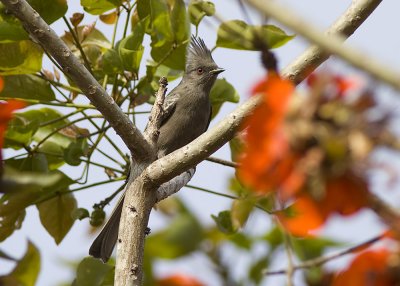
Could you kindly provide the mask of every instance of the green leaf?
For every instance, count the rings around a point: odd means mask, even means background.
[[[60,18],[64,16],[68,9],[67,2],[66,0],[28,0],[29,4],[34,8],[47,23],[50,24],[54,22]]]
[[[15,280],[18,284],[12,284],[15,285],[34,286],[38,277],[41,263],[40,259],[40,255],[38,250],[33,243],[29,242],[28,244],[28,248],[24,256],[17,264],[13,271],[8,275]]]
[[[17,171],[10,168],[6,168],[2,179],[14,182],[15,187],[20,186],[11,191],[16,193],[18,190],[22,190],[30,185],[31,185],[43,188],[53,186],[57,183],[62,179],[62,175],[57,172],[47,173],[43,173],[23,171]]]
[[[264,237],[264,238],[269,244],[272,250],[276,249],[279,246],[283,244],[284,238],[282,233],[280,229],[276,227],[273,227]]]
[[[217,114],[219,112],[220,108],[224,102],[229,102],[238,103],[240,99],[240,96],[232,85],[224,79],[217,79],[211,90],[210,95],[210,99],[212,106],[212,118],[214,118]]]
[[[232,206],[231,213],[231,218],[232,224],[234,229],[238,229],[243,227],[247,221],[248,218],[256,203],[255,199],[251,198],[245,198],[243,199],[239,199],[234,201]]]
[[[0,3],[0,43],[15,41],[28,40],[29,38],[28,34],[24,29],[21,24],[21,23],[17,18],[12,15],[8,13],[6,13],[6,9],[2,3]]]
[[[77,219],[81,220],[89,217],[89,215],[90,215],[88,210],[84,208],[79,208],[75,209],[72,213],[72,218],[76,220]]]
[[[159,65],[154,74],[158,83],[159,78],[164,77],[166,77],[169,83],[183,76],[183,72],[182,70],[178,70],[172,69],[164,65]]]
[[[43,52],[41,48],[30,40],[21,40],[23,41],[4,43],[0,43],[0,75],[6,75],[29,74],[34,73],[40,71],[42,66],[42,58]]]
[[[152,1],[146,0],[137,0],[137,11],[139,19],[143,19],[150,15],[151,11],[150,2]]]
[[[152,58],[157,62],[161,62],[165,65],[173,69],[180,70],[184,70],[185,66],[186,47],[187,47],[190,31],[190,27],[188,18],[183,0],[173,0],[169,1],[159,0],[150,0],[151,29],[149,31],[152,40],[151,45],[152,48],[151,53]]]
[[[195,217],[188,213],[183,213],[176,217],[168,227],[168,228],[152,235],[146,240],[146,253],[152,257],[157,257],[167,259],[174,259],[181,256],[189,254],[197,249],[203,237],[203,232],[201,226]]]
[[[11,98],[34,99],[44,101],[50,101],[55,99],[55,95],[48,82],[36,76],[32,75],[15,75],[13,76],[7,76],[3,77],[4,81],[4,88],[2,92],[0,92],[0,98]]]
[[[189,45],[185,42],[177,45],[172,42],[166,42],[161,46],[153,45],[153,40],[151,44],[152,46],[151,55],[155,62],[161,62],[172,69],[179,70],[184,70],[185,68],[187,45]]]
[[[26,213],[24,208],[20,209],[16,209],[12,212],[6,214],[8,215],[3,214],[3,211],[0,211],[0,216],[1,220],[0,227],[0,241],[4,241],[7,238],[16,230],[20,229],[22,225],[22,223],[25,217]],[[0,206],[2,206],[3,208],[4,203],[1,203]]]
[[[334,247],[342,246],[344,244],[339,242],[332,240],[328,238],[318,237],[313,238],[305,238],[293,239],[293,248],[297,256],[303,261],[315,258],[321,256],[327,248]]]
[[[81,6],[83,6],[85,11],[93,15],[100,15],[110,10],[118,7],[122,4],[122,0],[81,0]]]
[[[171,8],[170,13],[171,26],[173,33],[173,39],[175,43],[182,43],[189,38],[190,30],[190,25],[187,12],[186,10],[186,6],[183,0],[173,0],[169,7],[173,7]]]
[[[241,197],[245,197],[252,194],[252,192],[235,177],[232,177],[229,182],[229,189],[233,192],[238,196]]]
[[[29,121],[25,120],[25,118],[15,114],[12,120],[8,124],[4,138],[4,148],[12,148],[16,150],[23,148],[25,146],[29,146],[33,139],[33,135],[39,127],[39,123],[36,121]]]
[[[243,149],[245,143],[244,142],[243,136],[242,136],[239,134],[236,135],[236,136],[229,141],[229,144],[231,152],[231,160],[234,162],[238,162],[239,157],[242,153]]]
[[[50,169],[54,169],[62,165],[66,159],[68,164],[77,165],[79,157],[85,155],[87,150],[87,139],[82,139],[81,136],[85,134],[86,130],[70,124],[70,121],[62,114],[55,109],[47,108],[41,108],[20,113],[16,113],[18,118],[24,121],[25,124],[31,124],[34,126],[41,124],[41,127],[37,128],[31,139],[37,142],[45,141],[40,144],[38,150],[46,155]]]
[[[15,191],[11,189],[14,192],[8,192],[0,198],[0,241],[4,241],[8,237],[16,230],[20,229],[26,213],[25,208],[31,204],[40,196],[39,192],[40,188],[36,186],[29,185],[22,188],[20,188]]]
[[[112,75],[118,74],[123,72],[124,68],[123,69],[123,64],[120,57],[119,56],[118,52],[114,49],[108,49],[102,56],[100,60],[100,67],[104,72],[105,74]]]
[[[243,233],[239,232],[229,236],[229,240],[236,246],[245,250],[250,250],[253,242],[251,238]]]
[[[151,35],[155,42],[154,46],[159,46],[163,44],[167,41],[173,41],[174,39],[171,21],[170,16],[170,11],[168,6],[167,1],[161,0],[149,0],[150,4],[151,26],[152,33]]]
[[[88,29],[88,26],[78,26],[75,30],[78,38],[81,39],[81,45],[84,52],[87,58],[92,65],[92,66],[97,67],[102,55],[112,48],[110,43],[108,39],[104,35],[104,34],[97,29],[92,27]],[[80,50],[76,46],[72,35],[70,32],[66,32],[61,38],[67,45],[70,48],[74,55],[81,59],[82,57]],[[104,78],[104,73],[100,76]]]
[[[219,47],[242,50],[248,50],[255,51],[260,50],[260,46],[256,44],[255,35],[258,35],[259,39],[264,40],[270,49],[278,48],[295,37],[292,35],[288,35],[281,29],[275,26],[271,25],[256,26],[248,25],[243,21],[239,20],[232,20],[222,23],[218,28],[216,45]]]
[[[72,227],[75,220],[72,215],[77,207],[77,203],[75,197],[70,193],[61,193],[55,197],[38,204],[37,205],[39,212],[40,219],[42,224],[50,235],[54,238],[56,244],[59,244]]]
[[[263,274],[263,270],[267,269],[269,265],[270,259],[269,255],[265,255],[257,260],[250,266],[249,273],[249,278],[256,284],[254,285],[259,285],[266,276]]]
[[[40,172],[31,172],[33,171],[48,167],[46,166],[41,166],[42,155],[27,158],[15,160],[10,159],[5,161],[6,165],[0,187],[6,194],[1,197],[0,202],[0,241],[2,241],[12,234],[16,230],[20,228],[25,217],[25,208],[33,204],[49,192],[56,191],[62,186],[71,184],[73,181],[67,177],[69,182],[60,171],[54,171],[48,173],[44,170]],[[13,166],[15,170],[11,169]]]
[[[215,4],[209,1],[199,0],[191,0],[189,4],[188,9],[190,20],[190,21],[193,25],[198,26],[202,19],[206,16],[213,16],[215,13]]]
[[[75,142],[71,142],[68,147],[64,150],[64,158],[66,163],[73,166],[77,166],[81,164],[81,157],[86,155],[88,151],[88,147],[87,140],[85,139],[80,139]]]
[[[132,32],[132,34],[122,40],[118,46],[118,52],[122,62],[124,69],[136,73],[138,73],[139,68],[142,57],[144,50],[144,48],[142,44],[144,35],[144,27],[141,21],[135,27]]]
[[[237,229],[235,229],[232,223],[231,216],[231,212],[229,211],[222,211],[216,216],[213,215],[211,216],[216,223],[219,230],[224,233],[227,234],[232,234],[236,233]]]
[[[94,208],[90,216],[90,225],[96,227],[101,226],[104,222],[106,214],[105,213],[104,209],[100,208]]]
[[[75,286],[100,286],[111,285],[109,284],[105,284],[109,278],[109,276],[113,277],[114,271],[114,267],[110,265],[102,263],[99,259],[96,259],[92,257],[85,257],[79,264],[77,270],[77,275],[75,280],[72,285]]]

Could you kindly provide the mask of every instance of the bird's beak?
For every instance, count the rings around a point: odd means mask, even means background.
[[[223,68],[217,68],[210,71],[210,73],[214,75],[217,75],[225,71]]]

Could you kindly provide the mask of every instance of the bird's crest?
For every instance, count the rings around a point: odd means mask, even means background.
[[[212,57],[211,52],[207,47],[202,39],[198,37],[192,36],[191,39],[190,45],[188,51],[187,62],[187,66],[190,70],[190,67],[196,66],[199,62],[200,61],[204,62],[205,61],[209,61],[210,64],[214,63],[214,61]]]

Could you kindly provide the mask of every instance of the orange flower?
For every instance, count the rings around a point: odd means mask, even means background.
[[[4,80],[0,75],[0,93],[4,88]]]
[[[1,149],[3,146],[4,136],[7,126],[8,121],[11,120],[13,111],[17,109],[19,109],[25,107],[25,103],[21,101],[15,100],[9,100],[8,102],[2,103],[0,101],[0,159],[2,159],[1,153]],[[0,88],[1,86],[1,79],[0,81]]]
[[[282,79],[275,73],[271,73],[266,79],[260,83],[253,89],[253,93],[263,93],[263,102],[245,122],[243,125],[248,126],[244,155],[241,160],[238,172],[240,178],[243,182],[256,191],[264,193],[276,190],[289,178],[293,180],[293,170],[298,159],[296,155],[290,152],[288,141],[284,131],[284,122],[290,98],[294,90],[294,86],[290,81]],[[293,184],[289,182],[284,188],[290,188]],[[290,193],[292,190],[286,190]]]
[[[333,283],[333,286],[340,286],[344,285],[359,286],[369,285],[380,286],[386,286],[397,285],[394,280],[394,278],[391,274],[388,268],[388,261],[391,254],[387,249],[378,249],[374,250],[370,250],[363,252],[356,256],[347,269],[336,276]]]
[[[175,274],[170,276],[160,279],[156,282],[156,286],[204,286],[204,284],[192,277],[186,275],[180,274]]]
[[[311,197],[306,194],[304,194],[299,197],[291,207],[293,213],[290,215],[283,213],[276,214],[279,220],[285,228],[292,234],[298,236],[309,236],[313,234],[311,232],[321,227],[325,221],[325,218],[319,207]]]

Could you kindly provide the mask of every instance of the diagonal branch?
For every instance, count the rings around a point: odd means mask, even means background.
[[[44,50],[52,56],[62,68],[64,73],[76,83],[76,84],[89,99],[94,106],[100,111],[105,118],[112,126],[138,161],[144,161],[155,157],[155,152],[147,142],[143,136],[124,113],[73,53],[72,53],[68,47],[57,35],[50,27],[25,0],[0,0],[21,22],[32,38],[40,44]]]
[[[293,271],[315,267],[317,267],[337,258],[360,251],[368,247],[378,241],[385,237],[381,234],[368,240],[354,246],[332,254],[318,257],[305,261],[302,263],[293,267]],[[287,274],[286,268],[281,270],[269,271],[263,271],[263,275],[274,275]]]
[[[338,24],[331,27],[329,37],[314,27],[316,26],[311,24],[303,20],[299,16],[287,8],[280,5],[273,1],[251,0],[246,1],[265,15],[278,21],[321,48],[317,49],[319,54],[323,51],[326,53],[338,56],[353,66],[362,70],[368,73],[375,78],[391,86],[397,90],[400,90],[400,74],[389,67],[381,64],[378,61],[363,53],[358,48],[357,50],[343,45],[347,35],[350,35],[373,11],[383,0],[354,0],[347,12],[348,16],[355,15],[359,17],[350,19],[341,18],[342,25]],[[345,35],[339,35],[340,32],[345,33]],[[335,30],[343,26],[339,31]],[[317,67],[309,66],[310,69]]]
[[[232,138],[243,119],[250,114],[261,101],[259,95],[251,98],[226,117],[214,127],[186,146],[164,157],[150,165],[147,171],[147,179],[156,184],[161,184],[180,174],[189,168],[194,166],[216,151]],[[331,35],[341,33],[345,33],[346,36],[350,36],[369,16],[381,1],[365,0],[355,0],[345,13],[346,17],[342,16],[326,31]],[[298,83],[302,81],[307,74],[329,57],[323,54],[323,49],[313,48],[312,53],[308,50],[296,60],[294,65],[289,65],[282,73],[284,77],[290,78],[293,82]],[[317,35],[325,40],[331,38],[319,33]],[[396,80],[396,84],[400,87],[400,81]],[[291,18],[295,19],[298,17],[291,14]],[[280,11],[284,15],[287,11]],[[273,3],[270,0],[268,6]],[[316,58],[319,60],[310,60]]]
[[[339,19],[325,31],[325,34],[330,37],[333,35],[341,35],[346,38],[351,36],[356,30],[372,13],[383,0],[363,0],[361,1],[352,1],[351,6],[347,9],[345,13],[341,15]],[[309,75],[320,65],[329,58],[330,55],[317,45],[313,45],[306,50],[303,54],[296,59],[291,64],[284,68],[283,73],[289,79],[296,83],[298,83],[302,81]],[[306,62],[309,68],[305,70],[304,65]]]

